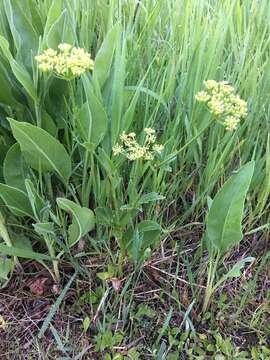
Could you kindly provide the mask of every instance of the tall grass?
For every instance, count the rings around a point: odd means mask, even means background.
[[[64,196],[77,204],[96,211],[97,223],[96,232],[90,240],[96,251],[101,245],[113,252],[112,238],[117,239],[122,258],[131,239],[123,239],[123,234],[135,229],[142,220],[156,221],[150,231],[159,231],[159,225],[166,231],[159,235],[164,236],[188,224],[204,222],[208,199],[212,197],[228,176],[242,164],[255,159],[255,169],[245,219],[245,232],[263,231],[269,235],[269,193],[270,189],[269,136],[269,49],[269,3],[263,0],[201,1],[86,1],[29,1],[23,6],[22,2],[5,0],[0,5],[1,26],[1,89],[0,93],[1,111],[1,168],[5,167],[4,160],[14,140],[7,118],[27,122],[44,129],[64,144],[72,163],[72,174],[67,183],[62,181],[55,172],[44,173],[27,167],[26,173],[21,171],[9,175],[18,182],[32,205],[37,208],[38,196],[44,201],[33,221],[39,223],[54,223],[53,229],[35,231],[28,216],[18,217],[4,191],[2,208],[6,215],[6,226],[15,237],[23,232],[32,240],[33,249],[43,252],[37,243],[46,232],[45,241],[53,243],[59,258],[70,251],[59,239],[60,234],[68,244],[67,228],[69,220],[56,204],[56,197]],[[209,113],[194,97],[207,79],[226,80],[233,84],[242,98],[247,99],[249,111],[248,116],[235,133],[228,133],[220,124],[213,122]],[[63,81],[51,76],[44,76],[38,71],[34,56],[49,47],[56,48],[61,41],[85,48],[97,62],[93,73],[75,81]],[[134,131],[142,142],[145,127],[156,129],[159,143],[165,146],[162,158],[153,163],[129,162],[113,157],[110,149],[117,143],[122,132]],[[84,138],[80,126],[80,109],[85,102],[90,104],[89,121],[93,124],[90,137]],[[148,193],[156,193],[156,197],[143,203],[141,197]],[[146,250],[136,237],[136,230],[131,241],[137,241],[142,251]],[[1,182],[8,182],[1,169]],[[24,183],[24,176],[30,180],[28,189]],[[166,198],[157,203],[160,193]],[[22,157],[18,163],[26,166]],[[13,212],[8,211],[5,204],[12,208]],[[156,246],[150,240],[149,247]]]

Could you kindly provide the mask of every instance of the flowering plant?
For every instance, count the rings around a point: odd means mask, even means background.
[[[74,47],[71,45],[66,43],[58,44],[58,51],[54,50],[50,48],[46,50],[41,54],[36,56],[35,58],[38,63],[38,67],[41,71],[46,72],[53,72],[59,77],[66,79],[71,79],[79,76],[87,70],[92,70],[94,67],[94,62],[91,58],[90,54],[83,49]]]
[[[208,80],[204,82],[205,90],[198,92],[195,96],[196,100],[200,102],[205,103],[209,111],[213,114],[219,119],[222,119],[222,122],[226,129],[230,131],[236,130],[241,118],[245,118],[247,115],[247,103],[238,96],[240,95],[236,95],[233,87],[224,81],[218,82],[214,80]]]

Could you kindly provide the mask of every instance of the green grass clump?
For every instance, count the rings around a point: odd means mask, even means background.
[[[126,1],[4,0],[0,5],[0,284],[8,287],[13,274],[18,275],[18,269],[35,274],[35,263],[50,274],[54,286],[59,287],[65,277],[75,270],[77,278],[75,314],[83,321],[82,334],[93,331],[95,353],[110,357],[108,348],[135,359],[150,356],[160,359],[171,358],[184,351],[186,357],[202,359],[209,355],[221,359],[237,354],[238,358],[267,358],[267,344],[269,303],[267,266],[269,262],[270,124],[269,120],[270,66],[270,6],[266,0],[200,1],[155,0]],[[240,328],[250,329],[255,333],[259,349],[253,343],[245,355],[235,339]],[[222,311],[225,319],[231,309],[236,309],[235,298],[241,303],[232,322],[232,333],[227,333],[221,320],[220,330],[212,331],[219,321],[211,318]],[[70,353],[52,325],[52,313],[43,332],[49,328],[57,345],[65,355]],[[82,303],[81,279],[92,279],[88,300]],[[154,293],[153,303],[146,297],[151,306],[142,308],[137,293]],[[129,346],[136,339],[146,339],[143,347]],[[224,290],[227,296],[221,308],[217,300]],[[138,331],[138,318],[147,328]],[[263,298],[251,300],[261,290]],[[223,344],[219,334],[227,334]],[[174,319],[177,313],[181,314],[181,320]],[[57,303],[56,312],[64,296]],[[199,334],[209,330],[205,337]]]

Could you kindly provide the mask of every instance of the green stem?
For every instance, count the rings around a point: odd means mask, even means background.
[[[9,236],[9,234],[5,225],[5,221],[3,216],[1,212],[0,213],[0,236],[1,236],[8,247],[12,247],[12,242]],[[19,261],[17,257],[18,256],[14,256],[14,261],[16,265],[20,265]]]
[[[48,192],[50,202],[53,204],[54,200],[53,191],[51,180],[51,175],[49,174],[45,174],[45,181]]]
[[[204,314],[207,310],[209,306],[210,302],[210,300],[214,292],[215,288],[213,285],[215,279],[217,267],[220,259],[220,253],[218,252],[215,260],[213,264],[213,258],[211,258],[208,273],[207,283],[206,287],[204,300],[202,312],[203,311]]]
[[[50,238],[45,235],[44,234],[44,239],[50,255],[53,259],[55,259],[55,251]],[[53,260],[52,263],[53,263],[54,275],[54,281],[58,283],[60,282],[60,277],[59,268],[58,266],[59,262],[57,260]]]
[[[83,174],[82,187],[82,196],[81,194],[82,201],[82,205],[86,207],[88,207],[89,203],[89,199],[88,186],[87,187],[88,182],[87,175],[89,160],[89,151],[87,150],[85,151],[84,162]]]

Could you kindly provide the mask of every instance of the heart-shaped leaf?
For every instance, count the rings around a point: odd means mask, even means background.
[[[24,162],[21,151],[20,146],[17,142],[15,144],[11,146],[5,157],[3,165],[3,173],[5,181],[6,184],[24,191],[26,190],[25,186],[26,168],[25,170],[26,165]]]
[[[243,215],[244,203],[247,192],[250,185],[254,170],[254,162],[252,161],[240,168],[240,170],[236,174],[230,177],[216,195],[212,203],[208,216],[206,234],[207,234],[206,241],[209,251],[214,248],[218,250],[222,254],[231,247],[240,242],[243,236],[241,228],[241,223]]]
[[[33,168],[37,170],[41,169],[44,172],[50,172],[54,171],[67,183],[71,173],[71,160],[64,146],[56,139],[44,130],[36,126],[23,122],[19,122],[12,119],[9,119],[10,124],[12,129],[13,135],[19,143],[22,151],[28,164]]]
[[[95,216],[92,210],[88,209],[89,208],[82,207],[75,203],[67,199],[63,198],[57,198],[57,203],[60,208],[65,211],[72,214],[73,218],[72,224],[69,227],[69,245],[72,246],[76,243],[85,235],[94,228],[95,224]]]
[[[3,184],[0,183],[0,196],[11,211],[14,215],[19,216],[24,216],[33,217],[33,213],[30,201],[29,200],[27,195],[23,191],[13,187]]]

